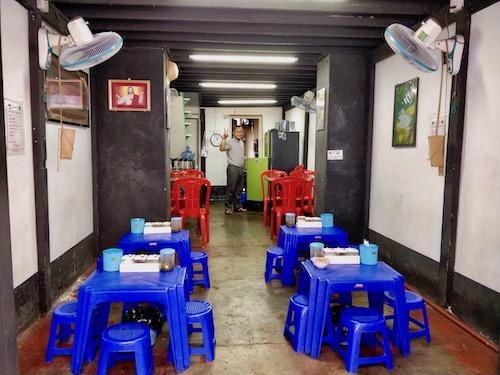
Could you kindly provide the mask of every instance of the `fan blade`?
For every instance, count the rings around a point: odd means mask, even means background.
[[[384,35],[385,39],[389,46],[394,52],[402,57],[417,69],[424,72],[431,72],[436,71],[439,67],[439,63],[435,51],[424,46],[415,40],[412,29],[400,24],[392,24],[386,28]]]

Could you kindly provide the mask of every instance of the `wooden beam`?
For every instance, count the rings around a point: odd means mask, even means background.
[[[0,263],[0,374],[16,375],[19,373],[18,366],[18,359],[16,338],[17,334],[16,329],[16,314],[14,298],[12,260],[10,228],[9,201],[8,195],[7,164],[5,134],[3,83],[3,76],[1,54],[0,55],[0,239],[0,257],[2,260]],[[1,49],[1,34],[0,36],[0,51]]]
[[[264,45],[272,45],[299,46],[304,45],[330,47],[340,46],[357,47],[372,47],[380,44],[384,35],[380,35],[380,39],[343,38],[317,37],[283,36],[251,35],[244,35],[208,34],[193,32],[189,33],[163,32],[134,32],[126,31],[119,33],[127,40],[155,41],[172,42],[216,43],[218,44],[222,43]]]
[[[347,15],[383,15],[387,14],[398,15],[419,15],[430,14],[442,5],[444,1],[420,0],[421,1],[405,0],[394,1],[392,0],[361,0],[345,2],[329,2],[303,3],[283,2],[279,3],[262,0],[257,1],[255,0],[251,3],[233,3],[231,9],[237,9],[262,10],[269,11],[281,9],[292,9],[298,11],[314,11],[329,12],[332,14]],[[142,0],[140,3],[141,6],[161,7],[166,6],[187,6],[205,9],[209,9],[214,8],[221,9],[228,5],[227,0],[213,0],[209,2],[205,0]],[[94,5],[105,5],[109,4],[109,0],[59,0],[55,3],[61,4]],[[137,5],[137,0],[113,0],[112,4],[116,6],[130,6]]]
[[[36,228],[36,233],[38,260],[39,297],[40,310],[43,314],[48,311],[52,302],[50,264],[49,227],[47,174],[46,163],[46,126],[44,102],[44,80],[43,73],[40,69],[38,63],[38,30],[42,22],[42,16],[39,11],[33,10],[29,12],[29,47],[30,69],[30,81],[31,101],[33,157],[35,200]]]
[[[469,8],[457,14],[456,27],[456,33],[464,36],[465,46],[463,53],[461,69],[458,75],[453,79],[449,118],[446,153],[446,165],[444,195],[440,261],[439,268],[439,288],[441,303],[444,307],[450,305],[453,289],[457,235],[457,225],[459,206],[459,201],[461,166],[464,130],[465,106],[467,83],[468,60],[469,50],[471,16]]]
[[[339,15],[328,12],[286,10],[282,9],[278,10],[241,9],[222,7],[215,8],[195,7],[179,7],[165,6],[161,7],[135,6],[116,6],[108,4],[103,5],[65,4],[58,2],[59,6],[68,17],[82,16],[88,19],[105,19],[159,21],[208,22],[216,21],[222,23],[229,23],[235,25],[246,23],[252,23],[286,25],[314,25],[360,27],[385,27],[395,22],[407,25],[413,25],[422,14],[414,15],[402,14],[397,16],[368,14],[364,15]]]
[[[365,161],[366,159],[365,168],[365,195],[364,214],[363,237],[365,239],[369,239],[369,227],[370,207],[371,185],[372,163],[373,137],[374,106],[375,96],[375,64],[370,64],[369,81],[369,94],[367,134],[367,140]]]
[[[185,51],[196,51],[229,52],[248,52],[252,53],[265,52],[290,53],[303,53],[322,54],[327,53],[328,48],[333,52],[349,48],[353,50],[373,48],[369,46],[338,46],[330,47],[303,45],[273,45],[234,43],[225,43],[185,42],[171,41],[130,39],[125,41],[125,46],[134,47],[141,47],[164,48],[168,50]]]
[[[44,21],[49,24],[57,31],[65,35],[69,34],[69,32],[66,25],[67,25],[68,20],[65,14],[64,14],[51,2],[49,2],[49,12],[45,13],[39,12],[43,20]],[[29,11],[38,11],[37,4],[36,0],[18,0],[16,1]]]
[[[120,20],[101,19],[88,21],[93,30],[133,31],[181,33],[190,33],[196,30],[205,34],[249,35],[289,36],[304,37],[354,38],[380,39],[383,34],[384,28],[359,28],[339,26],[309,25],[287,25],[283,24],[277,25],[270,24],[250,23],[232,24],[228,23],[210,22],[149,21]]]

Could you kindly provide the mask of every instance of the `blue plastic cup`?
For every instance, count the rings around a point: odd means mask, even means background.
[[[377,265],[378,261],[378,245],[374,244],[361,244],[359,245],[360,257],[360,263],[364,265]]]
[[[310,258],[314,257],[318,257],[323,255],[324,244],[319,242],[313,242],[309,244],[310,250]]]
[[[103,252],[103,270],[107,272],[115,272],[119,271],[122,255],[123,257],[123,250],[118,248],[108,248],[110,249],[105,249]]]
[[[334,225],[334,215],[330,213],[323,213],[319,216],[321,217],[322,227],[333,227]]]
[[[137,234],[141,234],[144,232],[145,220],[144,218],[133,218],[130,220],[131,232],[132,233]]]
[[[160,250],[160,269],[163,271],[172,271],[175,267],[175,249],[171,248],[165,248]]]
[[[182,218],[180,217],[172,217],[171,220],[171,228],[172,232],[178,232],[182,230]]]
[[[295,213],[286,213],[285,216],[285,223],[287,227],[291,227],[295,226],[296,221],[296,217]]]

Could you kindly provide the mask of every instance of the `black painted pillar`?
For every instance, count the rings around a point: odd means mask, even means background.
[[[316,169],[318,174],[315,204],[318,212],[326,211],[335,213],[335,223],[348,232],[350,241],[354,243],[361,241],[363,232],[365,200],[366,162],[366,143],[368,127],[369,79],[368,57],[365,53],[350,52],[338,52],[332,53],[321,60],[318,65],[317,78],[317,89],[326,88],[326,105],[324,130],[317,122],[316,149]],[[343,160],[327,160],[327,150],[343,150]]]
[[[10,228],[9,206],[8,195],[6,149],[4,115],[3,80],[1,57],[0,52],[0,239],[0,256],[2,260],[0,263],[0,374],[5,374],[14,375],[18,374],[18,365],[16,335],[16,316],[14,298]],[[0,51],[1,49],[1,38],[0,40]]]
[[[168,146],[167,137],[167,114],[166,91],[167,87],[165,66],[166,56],[163,49],[155,48],[124,48],[117,55],[92,70],[92,95],[93,126],[96,133],[97,179],[99,242],[100,249],[116,245],[122,235],[130,230],[129,220],[133,217],[144,217],[148,220],[166,220],[169,206],[167,191],[169,180],[167,173]],[[147,112],[115,112],[108,109],[108,79],[128,79],[149,80],[151,87],[151,110]]]

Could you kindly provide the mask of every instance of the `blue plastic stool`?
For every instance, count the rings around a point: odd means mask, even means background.
[[[431,338],[430,331],[426,309],[425,303],[423,298],[416,293],[406,290],[405,293],[406,305],[408,312],[409,323],[414,324],[421,329],[417,331],[410,331],[408,326],[408,335],[410,339],[422,337],[426,337],[426,342],[431,343]],[[392,307],[394,311],[393,315],[385,316],[386,320],[393,320],[396,313],[394,309],[395,301],[394,295],[390,292],[385,292],[384,295],[385,299],[385,303]],[[420,321],[410,316],[410,311],[414,310],[421,310],[423,317],[423,322]],[[397,327],[393,327],[396,329],[390,330],[391,336],[397,331]]]
[[[136,370],[136,375],[149,375],[153,373],[154,366],[151,345],[150,330],[147,325],[139,323],[122,323],[107,328],[103,333],[101,339],[101,348],[98,367],[98,375],[105,375],[108,367],[108,361],[114,363],[114,358],[109,358],[116,353],[128,353],[132,352],[135,354]]]
[[[193,270],[192,285],[203,285],[206,289],[210,288],[210,280],[208,266],[208,257],[207,253],[199,251],[191,251],[191,259],[193,266]],[[194,267],[195,264],[201,264],[201,270],[195,270]],[[202,275],[202,279],[195,279],[193,275]]]
[[[282,268],[283,260],[283,256],[284,252],[282,248],[278,247],[271,247],[267,249],[266,265],[265,276],[265,282],[268,283],[273,279],[281,279],[283,276],[279,273],[274,273],[274,270],[278,270]]]
[[[71,356],[73,351],[73,346],[61,348],[56,346],[57,341],[61,342],[65,342],[69,341],[71,335],[74,334],[77,315],[77,301],[70,301],[62,304],[56,307],[52,314],[51,326],[45,359],[47,363],[53,360],[54,355],[62,355]]]
[[[203,345],[200,347],[189,346],[190,355],[203,355],[206,361],[213,361],[215,357],[215,330],[214,328],[212,306],[209,302],[200,300],[186,301],[186,311],[188,327],[188,333],[198,332],[202,334]],[[173,359],[172,351],[172,347],[169,343],[168,356],[168,360]]]
[[[392,356],[389,341],[389,335],[383,315],[371,309],[353,307],[355,308],[347,308],[342,311],[336,333],[337,349],[340,355],[344,359],[347,372],[356,372],[359,365],[385,363],[388,370],[393,368]],[[374,334],[377,333],[382,333],[382,343],[373,335],[377,345],[382,347],[384,351],[383,355],[368,357],[360,357],[359,353],[362,339],[362,334]],[[345,340],[344,331],[345,327],[347,330],[347,347],[345,348],[342,344]]]
[[[290,302],[284,329],[284,335],[292,341],[293,349],[299,353],[303,353],[304,351],[306,328],[306,322],[308,310],[308,296],[301,294],[295,294],[290,297]],[[323,344],[327,343],[334,351],[336,346],[335,332],[334,329],[331,314],[328,314],[326,318],[326,331],[322,341]]]

